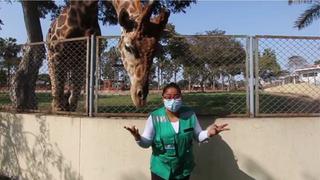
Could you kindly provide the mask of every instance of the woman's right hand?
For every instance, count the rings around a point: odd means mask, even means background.
[[[139,129],[137,128],[133,125],[134,126],[128,127],[129,126],[124,126],[124,128],[130,132],[134,137],[136,141],[142,140],[141,139],[141,137],[139,133]]]

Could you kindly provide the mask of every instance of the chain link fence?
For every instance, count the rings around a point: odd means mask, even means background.
[[[174,36],[160,41],[160,47],[153,61],[150,78],[149,92],[147,105],[142,108],[137,108],[133,105],[130,95],[130,81],[122,63],[118,47],[119,36],[115,36],[90,38],[81,38],[45,43],[38,43],[21,45],[1,44],[0,71],[0,106],[2,110],[19,109],[20,106],[39,111],[51,112],[52,106],[58,111],[82,113],[105,116],[111,115],[124,116],[143,116],[162,105],[162,89],[168,82],[175,82],[182,88],[184,103],[194,109],[198,115],[235,116],[249,116],[249,112],[254,112],[258,116],[295,116],[320,115],[320,38],[316,37],[242,36],[196,36]],[[255,66],[250,69],[249,64],[251,56]],[[249,80],[250,72],[253,72],[253,81]],[[57,87],[52,90],[52,86]],[[254,91],[249,91],[250,87]]]
[[[256,77],[259,77],[255,87],[259,87],[256,91],[256,111],[258,116],[268,116],[315,115],[319,115],[320,111],[320,37],[288,37],[266,36],[256,36],[256,49],[257,49],[255,58],[256,66]]]
[[[247,71],[246,73],[248,37],[244,36],[179,36],[161,40],[161,44],[159,52],[153,60],[153,66],[151,72],[147,107],[136,109],[131,100],[129,91],[130,85],[129,78],[123,66],[117,46],[119,41],[118,37],[99,37],[97,43],[99,47],[97,59],[98,85],[96,91],[97,97],[96,108],[96,112],[101,113],[115,113],[124,115],[130,113],[148,113],[162,105],[161,95],[163,87],[170,82],[175,82],[182,88],[183,94],[183,100],[185,104],[191,107],[200,115],[248,115],[247,86]]]
[[[2,110],[17,110],[21,109],[33,111],[48,112],[52,112],[53,93],[58,101],[61,112],[71,110],[72,103],[77,105],[73,110],[79,113],[86,112],[86,91],[85,87],[86,81],[88,54],[88,38],[78,38],[61,41],[54,41],[47,43],[43,42],[30,44],[18,45],[8,42],[2,46],[1,53],[2,54],[0,68],[0,106]],[[56,87],[56,91],[52,92],[52,84]],[[49,62],[49,56],[53,57]],[[50,74],[54,75],[50,80]],[[50,53],[47,49],[51,49]],[[50,70],[50,64],[52,68]],[[71,101],[77,101],[76,103]]]

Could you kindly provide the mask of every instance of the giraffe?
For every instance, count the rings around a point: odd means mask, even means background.
[[[119,23],[122,28],[121,36],[119,42],[118,48],[120,52],[124,67],[128,73],[131,83],[130,92],[133,103],[136,107],[140,107],[146,105],[146,98],[148,94],[148,90],[149,76],[153,58],[157,48],[160,35],[167,23],[170,13],[162,8],[158,15],[151,18],[155,3],[153,0],[148,3],[143,3],[139,0],[113,0],[111,3],[116,11]],[[63,58],[61,54],[68,54],[68,47],[63,47],[63,43],[49,43],[48,51],[49,73],[51,79],[53,100],[52,105],[53,111],[75,111],[83,82],[85,74],[84,66],[80,68],[79,64],[85,64],[85,57],[73,57],[76,62],[65,62],[69,58]],[[99,35],[101,34],[98,22],[98,1],[71,1],[70,6],[65,8],[57,19],[53,21],[49,30],[47,38],[47,42],[75,37],[87,36],[92,34]],[[64,86],[67,76],[67,72],[71,72],[71,91],[64,93]],[[110,3],[110,1],[104,1],[105,4]]]
[[[139,0],[114,0],[112,3],[118,15],[118,21],[122,28],[122,30],[118,48],[120,52],[123,64],[129,76],[131,85],[130,90],[131,97],[133,102],[136,107],[141,107],[145,105],[148,92],[149,76],[152,63],[158,44],[159,38],[167,23],[170,13],[164,8],[162,8],[157,16],[151,17],[155,6],[155,1],[150,1],[147,3],[143,3]]]
[[[53,96],[52,107],[52,112],[61,111],[75,111],[77,107],[77,103],[85,80],[86,56],[81,54],[80,52],[86,52],[86,47],[85,43],[81,44],[77,44],[77,46],[72,49],[64,42],[59,43],[55,40],[62,40],[70,38],[80,37],[93,35],[99,35],[101,34],[98,22],[98,1],[70,1],[70,5],[65,7],[57,18],[52,22],[47,35],[48,49],[48,59],[49,75],[51,80],[52,98]],[[66,81],[70,81],[68,92],[64,92]]]

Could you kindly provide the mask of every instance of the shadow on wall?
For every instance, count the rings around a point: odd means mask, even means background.
[[[226,142],[222,140],[221,136],[219,135],[209,140],[211,141],[206,144],[201,144],[199,147],[196,143],[194,149],[196,167],[192,175],[192,179],[195,180],[199,179],[204,180],[216,180],[214,179],[221,180],[256,180],[242,171],[239,167],[233,153],[232,149],[228,146]]]
[[[200,179],[203,180],[256,180],[252,177],[251,177],[241,170],[238,165],[235,157],[232,150],[228,144],[218,135],[210,139],[209,143],[204,143],[199,146],[196,142],[194,145],[194,152],[196,164],[196,168],[195,168],[191,179],[194,180]],[[207,127],[208,124],[201,123],[203,128]],[[231,133],[232,129],[230,132],[223,132],[226,133]]]
[[[76,171],[72,170],[71,166],[65,159],[62,153],[56,143],[50,143],[49,131],[45,119],[41,117],[37,117],[38,129],[39,133],[28,132],[23,129],[23,121],[18,115],[10,114],[0,115],[0,174],[2,178],[11,177],[8,179],[31,180],[49,180],[58,178],[68,180],[80,180],[82,179]]]

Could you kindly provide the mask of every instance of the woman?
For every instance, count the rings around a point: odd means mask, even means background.
[[[151,167],[151,179],[154,180],[176,180],[174,179],[188,180],[194,167],[194,162],[192,150],[192,144],[193,138],[200,142],[204,142],[209,138],[223,131],[228,130],[227,125],[229,124],[217,125],[213,124],[208,127],[207,130],[202,130],[195,114],[191,109],[185,106],[182,106],[182,99],[181,90],[178,85],[174,83],[171,83],[164,87],[162,95],[164,106],[152,112],[148,118],[143,134],[140,135],[139,131],[135,126],[129,127],[123,127],[126,129],[133,135],[140,147],[147,148],[152,146]]]

